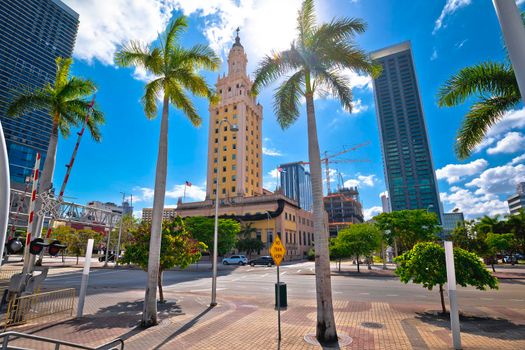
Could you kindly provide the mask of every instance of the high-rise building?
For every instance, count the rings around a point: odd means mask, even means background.
[[[458,225],[464,226],[464,214],[458,211],[454,211],[450,213],[444,213],[443,216],[443,225],[442,225],[445,236],[450,235]]]
[[[518,213],[521,209],[525,209],[525,182],[522,182],[518,184],[516,189],[516,193],[508,198],[507,201],[509,208],[510,214],[514,214]]]
[[[252,83],[246,71],[248,61],[238,34],[228,56],[228,74],[218,78],[216,89],[220,99],[219,103],[210,105],[210,116],[208,153],[207,188],[206,194],[208,198],[215,199],[216,181],[220,183],[220,191],[219,198],[262,195],[263,191],[262,166],[262,141],[261,137],[262,123],[262,106],[256,102],[256,98],[250,94]],[[238,127],[238,132],[232,131],[227,122],[220,123],[225,119]],[[220,170],[220,178],[216,179]]]
[[[358,187],[351,187],[347,188],[343,187],[336,192],[332,192],[323,198],[324,207],[328,215],[329,228],[330,236],[335,237],[341,229],[345,228],[352,224],[361,223],[364,221],[362,206],[359,199]]]
[[[429,141],[410,43],[406,42],[371,53],[374,62],[382,66],[383,70],[380,76],[374,79],[374,91],[379,129],[383,154],[385,177],[390,200],[390,206],[392,211],[408,209],[424,209],[436,213],[438,220],[442,223],[442,214]]]
[[[280,184],[284,195],[298,202],[300,208],[311,212],[313,203],[311,181],[309,172],[307,172],[301,162],[291,163],[283,164],[279,166],[280,172]]]
[[[42,87],[54,81],[56,69],[55,57],[71,57],[77,33],[79,21],[79,15],[59,0],[0,0],[0,117],[5,135],[10,165],[10,174],[13,187],[20,189],[24,187],[25,178],[31,174],[37,152],[41,153],[43,166],[52,127],[52,122],[47,111],[35,111],[17,119],[5,118],[8,105],[18,93]]]

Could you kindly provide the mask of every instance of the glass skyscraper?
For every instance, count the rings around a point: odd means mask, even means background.
[[[414,64],[410,42],[406,42],[371,53],[372,60],[383,67],[381,75],[374,80],[374,91],[384,164],[385,177],[392,211],[408,209],[425,209],[435,213],[441,223],[442,217],[439,196],[429,142]]]
[[[43,166],[52,127],[52,123],[46,111],[37,111],[15,119],[5,117],[9,104],[16,95],[21,92],[34,90],[54,81],[56,68],[55,63],[55,57],[71,57],[78,29],[79,15],[59,0],[0,0],[0,117],[6,140],[10,165],[10,174],[13,187],[20,188],[26,177],[30,176],[35,160],[36,153],[40,152],[42,156],[41,168]]]
[[[280,177],[281,187],[285,196],[298,202],[299,207],[307,211],[311,211],[313,203],[312,191],[310,173],[305,170],[303,165],[299,162],[295,163],[291,163],[280,165],[281,170]]]

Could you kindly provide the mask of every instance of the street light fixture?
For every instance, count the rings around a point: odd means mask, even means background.
[[[215,197],[215,206],[214,229],[213,247],[212,274],[212,291],[210,307],[211,305],[213,307],[217,305],[216,299],[217,275],[218,235],[218,221],[219,199],[219,192],[220,166],[220,135],[222,127],[221,127],[224,122],[228,124],[231,132],[236,132],[239,130],[237,125],[231,123],[225,118],[220,121],[219,125],[218,140],[217,163],[217,171]]]

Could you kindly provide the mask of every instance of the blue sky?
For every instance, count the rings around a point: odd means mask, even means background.
[[[224,58],[233,40],[235,27],[241,26],[241,40],[248,54],[250,74],[262,56],[272,50],[286,48],[293,38],[296,13],[300,5],[300,0],[111,0],[63,0],[80,14],[80,26],[74,56],[73,74],[94,79],[99,89],[97,100],[106,117],[102,143],[95,143],[87,135],[82,142],[66,193],[76,202],[83,203],[92,200],[120,202],[122,192],[133,194],[135,210],[151,206],[160,119],[146,120],[140,102],[146,77],[143,73],[128,69],[118,69],[112,64],[113,54],[120,44],[133,38],[152,43],[172,17],[183,13],[189,16],[190,27],[183,37],[183,44],[208,43]],[[325,0],[316,2],[319,21],[327,21],[336,16],[359,17],[368,23],[368,31],[357,38],[358,44],[368,52],[407,40],[411,40],[440,191],[446,212],[458,207],[470,217],[507,212],[505,198],[513,192],[517,181],[525,181],[524,146],[525,110],[520,108],[510,113],[504,121],[495,126],[477,152],[465,161],[458,161],[453,152],[455,135],[461,120],[472,101],[458,108],[439,109],[436,102],[436,92],[449,76],[463,67],[488,60],[501,61],[505,59],[500,30],[492,2],[465,0]],[[370,141],[369,145],[340,158],[371,159],[369,163],[338,164],[334,167],[342,173],[347,184],[359,186],[361,197],[367,216],[377,213],[380,205],[379,194],[385,190],[382,159],[370,78],[348,72],[355,96],[354,114],[345,113],[334,99],[316,100],[319,138],[321,151],[337,152],[343,148]],[[175,205],[187,179],[194,184],[186,195],[192,200],[203,200],[206,180],[208,105],[204,100],[194,99],[204,123],[196,129],[175,109],[170,110],[168,187],[166,205]],[[276,181],[270,173],[280,163],[307,159],[306,123],[304,117],[285,132],[278,127],[272,109],[272,88],[268,88],[258,97],[264,108],[263,134],[265,153],[263,160],[265,187],[273,190]],[[76,139],[60,140],[54,183],[59,186]],[[206,73],[207,80],[213,84],[218,77],[216,73]],[[224,63],[219,73],[226,72]]]

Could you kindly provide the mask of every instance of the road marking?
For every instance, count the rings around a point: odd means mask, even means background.
[[[287,271],[283,272],[280,274],[281,276],[287,273],[285,272]]]
[[[491,301],[495,299],[491,298],[480,298],[480,300],[482,300]]]
[[[300,273],[302,270],[300,269],[296,271],[298,272],[296,273]]]
[[[268,276],[268,273],[265,273],[265,274],[260,277],[260,278],[264,278],[264,277]]]
[[[509,299],[512,301],[521,302],[525,301],[525,300],[521,299]]]
[[[246,272],[249,272],[255,270],[253,269],[250,269],[246,270]]]
[[[270,267],[266,267],[265,270],[268,270],[269,268]]]
[[[368,295],[371,293],[364,292],[362,293],[358,293],[361,295]]]
[[[392,297],[396,297],[400,295],[394,294],[389,294],[385,296]]]

